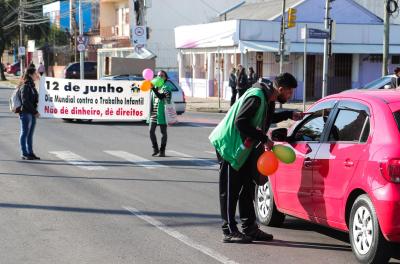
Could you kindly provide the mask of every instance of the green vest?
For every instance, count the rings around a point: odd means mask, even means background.
[[[168,124],[166,123],[165,114],[165,104],[167,103],[171,103],[172,99],[172,88],[170,83],[166,82],[162,87],[158,88],[159,90],[159,92],[169,91],[170,93],[170,100],[167,100],[166,98],[162,100],[159,100],[156,96],[152,90],[151,93],[151,102],[152,106],[154,104],[154,100],[158,99],[157,119],[157,124],[162,125]],[[148,124],[150,122],[150,118],[151,112],[150,112],[147,121]]]
[[[211,133],[209,137],[211,143],[215,148],[224,160],[228,161],[235,170],[239,170],[243,165],[247,159],[251,151],[252,147],[248,148],[244,148],[243,142],[241,138],[240,133],[235,125],[235,120],[244,101],[251,96],[258,96],[261,100],[261,104],[255,115],[251,120],[251,124],[256,128],[261,128],[263,120],[265,119],[266,105],[266,99],[263,91],[259,88],[250,88],[245,93],[230,109],[224,118]]]

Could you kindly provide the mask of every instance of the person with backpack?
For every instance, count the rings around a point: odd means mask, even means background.
[[[21,130],[20,137],[21,159],[26,160],[39,160],[40,158],[36,156],[33,150],[33,136],[35,129],[36,123],[36,119],[40,117],[39,111],[37,111],[39,96],[35,86],[35,82],[38,77],[34,65],[30,65],[26,70],[23,79],[23,83],[19,89],[19,93],[21,102],[21,105],[19,113]]]

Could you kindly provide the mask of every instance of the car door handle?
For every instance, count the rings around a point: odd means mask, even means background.
[[[306,158],[304,161],[304,167],[311,167],[313,163],[314,162],[310,159],[312,158]]]
[[[352,160],[348,159],[347,158],[344,162],[345,167],[353,167],[354,166],[354,162]]]

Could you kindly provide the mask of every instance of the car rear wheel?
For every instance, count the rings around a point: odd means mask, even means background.
[[[264,185],[256,187],[255,194],[255,209],[259,222],[264,225],[277,227],[281,226],[285,219],[285,215],[277,210],[274,200],[271,185],[268,180]]]
[[[357,259],[361,263],[387,263],[390,258],[390,246],[383,236],[380,229],[375,209],[369,197],[364,194],[357,198],[352,207],[350,215],[349,227],[350,241],[352,249]]]

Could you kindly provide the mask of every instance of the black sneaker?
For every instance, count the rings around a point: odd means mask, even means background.
[[[30,157],[31,157],[35,160],[40,160],[40,157],[39,157],[34,154],[30,155]]]
[[[267,233],[258,228],[253,231],[249,233],[245,234],[250,237],[251,237],[253,241],[269,241],[273,240],[273,235]]]
[[[153,152],[152,156],[155,156],[159,154],[159,150],[158,149],[154,149],[156,150],[153,150]]]
[[[161,150],[159,156],[160,157],[166,157],[165,152],[166,151]]]
[[[250,243],[252,242],[252,238],[238,231],[235,231],[229,234],[225,234],[223,240],[224,243]]]
[[[21,156],[21,159],[24,160],[33,160],[35,159],[31,156],[26,156],[25,155]]]

